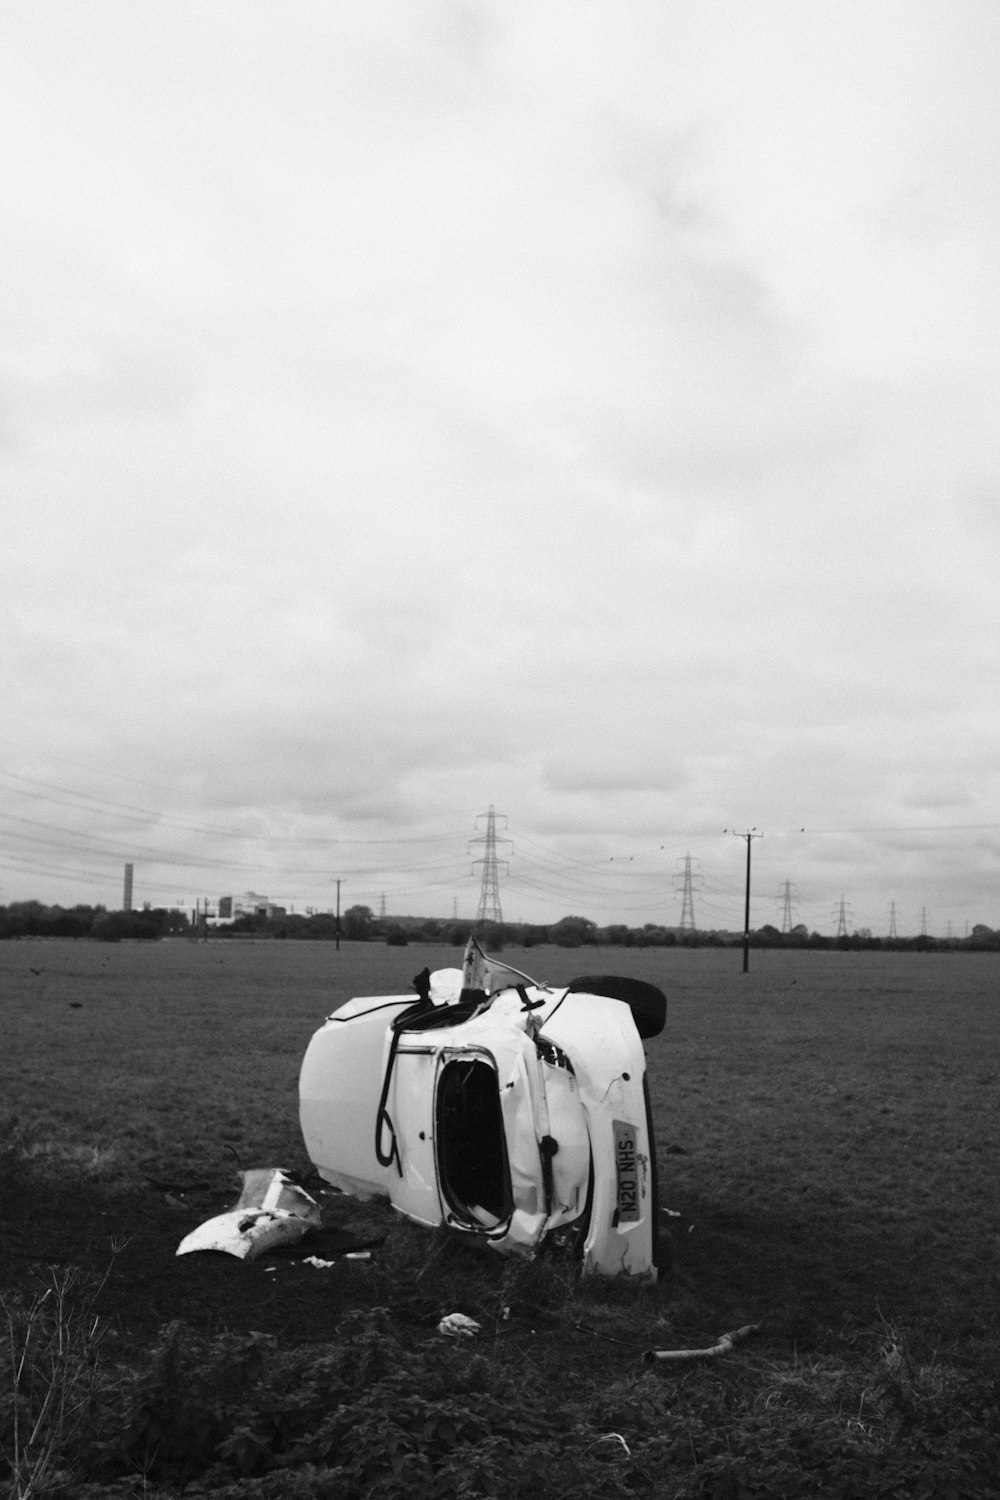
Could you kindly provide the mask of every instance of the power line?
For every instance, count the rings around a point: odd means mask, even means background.
[[[459,837],[459,833],[411,835],[380,839],[354,839],[322,834],[305,834],[283,835],[208,824],[169,814],[159,810],[122,803],[58,787],[15,773],[0,771],[0,777],[28,784],[44,790],[12,788],[18,795],[84,812],[112,813],[126,821],[151,820],[156,827],[226,839],[294,845],[313,844],[328,846],[333,844],[363,847],[390,846],[412,843],[429,843],[451,841]],[[255,808],[243,808],[244,813],[260,816]]]

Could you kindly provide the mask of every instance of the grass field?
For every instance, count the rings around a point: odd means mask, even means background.
[[[737,950],[508,950],[510,962],[554,983],[599,970],[652,979],[669,994],[667,1032],[647,1045],[664,1204],[669,1210],[675,1269],[655,1290],[576,1281],[559,1263],[512,1264],[424,1234],[378,1207],[324,1195],[325,1227],[300,1254],[379,1240],[371,1258],[319,1272],[291,1258],[256,1264],[172,1254],[185,1232],[232,1200],[236,1167],[280,1165],[307,1172],[295,1115],[297,1067],[311,1031],[350,994],[406,992],[413,972],[459,962],[457,949],[297,943],[126,944],[22,941],[0,944],[0,1076],[6,1132],[0,1250],[13,1350],[37,1299],[39,1266],[111,1272],[92,1305],[107,1330],[84,1431],[66,1434],[58,1462],[65,1494],[227,1494],[380,1495],[633,1494],[673,1496],[1000,1495],[998,1429],[1000,972],[997,955],[755,952],[744,976]],[[762,1329],[727,1358],[670,1371],[642,1362],[649,1347],[703,1346],[746,1322]],[[482,1322],[480,1340],[454,1346],[435,1333],[441,1313],[456,1309]],[[11,1376],[3,1441],[11,1451]]]

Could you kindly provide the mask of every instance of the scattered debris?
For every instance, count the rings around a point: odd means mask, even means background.
[[[715,1345],[701,1349],[649,1350],[645,1357],[647,1361],[683,1362],[711,1358],[731,1352],[735,1345],[759,1330],[762,1324],[754,1323],[722,1335]]]
[[[624,1438],[620,1433],[614,1432],[610,1432],[599,1437],[592,1442],[584,1449],[584,1453],[588,1452],[600,1443],[611,1441],[615,1441],[619,1443],[626,1456],[632,1458],[631,1450]]]
[[[471,1318],[461,1313],[453,1313],[444,1317],[437,1326],[437,1331],[447,1336],[459,1338],[475,1336],[480,1330],[480,1324]]]
[[[321,1225],[321,1212],[314,1199],[290,1179],[281,1168],[243,1171],[243,1188],[234,1208],[205,1222],[182,1240],[176,1252],[178,1256],[202,1250],[220,1251],[248,1261],[279,1246],[296,1244],[310,1228]]]
[[[338,1263],[333,1260],[324,1260],[317,1256],[307,1256],[302,1258],[301,1264],[310,1265],[318,1269],[326,1269],[334,1266]]]

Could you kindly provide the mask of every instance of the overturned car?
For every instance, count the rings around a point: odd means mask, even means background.
[[[659,988],[641,981],[610,976],[587,977],[553,988],[487,956],[473,938],[461,969],[426,970],[413,981],[416,994],[351,999],[331,1016],[309,1042],[300,1074],[300,1119],[307,1152],[323,1179],[359,1198],[386,1197],[399,1212],[419,1223],[472,1236],[500,1251],[532,1254],[543,1242],[562,1245],[578,1255],[585,1273],[656,1278],[658,1258],[657,1175],[643,1039],[659,1034],[665,1022],[666,1000]]]

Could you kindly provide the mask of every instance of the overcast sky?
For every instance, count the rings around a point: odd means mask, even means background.
[[[5,0],[0,9],[0,473],[4,538],[0,552],[0,899],[121,902],[122,862],[135,860],[135,900],[164,904],[253,889],[301,909],[342,901],[429,914],[475,914],[486,808],[495,805],[514,844],[499,885],[506,918],[677,922],[684,855],[695,860],[697,925],[742,927],[744,831],[755,826],[753,923],[781,923],[785,884],[810,930],[835,931],[842,897],[850,927],[937,933],[1000,922],[1000,454],[1000,8],[991,0],[79,0]]]

